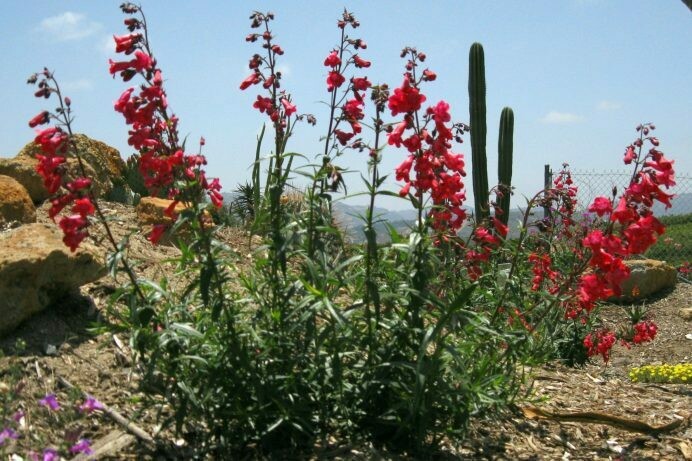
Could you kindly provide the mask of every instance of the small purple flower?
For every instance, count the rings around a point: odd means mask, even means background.
[[[12,417],[12,419],[16,422],[20,422],[23,417],[24,419],[25,414],[23,410],[17,410]]]
[[[50,448],[48,448],[43,451],[43,461],[60,461],[60,456],[58,452],[54,449]]]
[[[39,404],[48,408],[52,410],[56,411],[60,409],[60,406],[58,402],[55,394],[48,394],[50,395],[46,395],[43,399],[39,400]]]
[[[0,446],[4,445],[6,439],[15,439],[15,440],[19,437],[17,433],[13,430],[10,428],[4,428],[0,433]]]
[[[104,405],[100,401],[89,395],[82,405],[79,406],[79,410],[88,414],[94,411],[99,410],[104,410]]]
[[[77,443],[70,448],[70,453],[74,454],[83,453],[88,455],[93,453],[90,446],[91,444],[89,440],[85,439],[80,439]]]

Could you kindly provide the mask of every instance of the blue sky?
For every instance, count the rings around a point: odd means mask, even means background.
[[[350,35],[364,39],[369,47],[360,54],[374,63],[365,74],[374,82],[400,85],[404,65],[398,54],[405,45],[414,46],[428,55],[427,65],[439,75],[437,80],[423,88],[430,104],[444,98],[451,104],[453,120],[468,122],[468,48],[475,40],[484,44],[487,82],[489,180],[496,183],[497,129],[501,109],[508,105],[515,111],[514,180],[519,195],[529,195],[541,187],[544,163],[557,168],[565,161],[577,169],[622,169],[623,148],[635,138],[634,127],[640,122],[656,122],[662,150],[675,161],[678,174],[692,174],[692,12],[680,0],[536,0],[529,2],[507,1],[302,1],[298,2],[142,1],[150,26],[150,41],[166,80],[170,106],[181,119],[181,132],[192,140],[205,136],[209,176],[219,176],[226,192],[248,179],[255,148],[255,138],[265,118],[251,107],[258,91],[254,87],[242,93],[237,86],[248,73],[247,61],[259,48],[244,41],[252,9],[275,12],[274,32],[285,53],[279,65],[284,72],[284,88],[291,92],[300,112],[315,113],[318,127],[300,126],[288,149],[313,157],[320,151],[327,115],[321,101],[327,100],[323,60],[339,39],[335,23],[345,5],[363,24]],[[34,136],[26,121],[45,107],[45,100],[36,100],[25,83],[27,76],[45,66],[53,70],[73,104],[76,130],[118,148],[124,157],[130,154],[125,123],[112,109],[113,102],[128,85],[108,75],[107,59],[113,56],[112,35],[125,33],[118,1],[43,1],[5,2],[0,20],[1,69],[0,78],[0,157],[12,157]],[[365,172],[366,155],[353,152],[342,157],[341,165]],[[390,148],[384,151],[383,170],[393,170],[405,155],[400,149]],[[359,190],[359,174],[346,178],[351,190]],[[381,204],[391,208],[405,207],[404,202],[388,199]],[[454,149],[470,157],[470,140]]]

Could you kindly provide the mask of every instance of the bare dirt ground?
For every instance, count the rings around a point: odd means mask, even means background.
[[[474,421],[468,437],[435,456],[444,459],[555,460],[617,459],[628,460],[692,460],[692,387],[688,384],[634,384],[627,377],[631,367],[649,364],[692,362],[692,340],[684,337],[692,332],[692,322],[686,322],[678,316],[679,308],[691,306],[692,285],[679,283],[676,288],[647,303],[648,311],[659,327],[656,341],[630,349],[615,345],[610,363],[605,367],[600,360],[580,369],[551,364],[531,371],[532,399],[494,420]],[[144,410],[136,373],[132,368],[126,336],[111,333],[93,334],[88,330],[98,324],[108,298],[119,282],[107,277],[89,285],[26,322],[16,331],[0,340],[0,385],[19,378],[24,384],[20,406],[25,412],[23,437],[15,441],[6,441],[6,447],[20,454],[58,444],[64,437],[65,427],[35,402],[52,392],[66,405],[71,401],[81,402],[78,391],[68,388],[65,382],[95,397],[121,416],[169,446],[175,446],[176,440],[167,432],[159,432],[155,408]],[[172,459],[175,451],[156,449],[139,438],[127,434],[127,430],[110,415],[97,413],[76,422],[83,436],[106,449],[97,459]],[[171,263],[165,261],[178,251],[166,246],[153,247],[137,230],[132,208],[117,204],[104,203],[105,212],[111,217],[118,238],[133,230],[130,253],[142,261],[138,269],[151,279],[172,270]],[[369,447],[345,447],[324,452],[323,459],[398,459]],[[242,230],[226,229],[222,238],[241,254],[249,253],[248,236]],[[608,305],[602,311],[606,323],[614,324],[625,317],[621,306]],[[46,208],[39,210],[39,221],[47,221]]]

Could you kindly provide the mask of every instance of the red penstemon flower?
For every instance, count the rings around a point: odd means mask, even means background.
[[[64,167],[70,141],[71,100],[63,96],[52,73],[45,68],[42,72],[34,74],[29,78],[28,83],[33,84],[38,83],[40,90],[35,96],[40,97],[49,97],[55,93],[59,106],[54,115],[48,111],[43,111],[29,121],[29,126],[33,128],[54,120],[58,125],[38,130],[34,142],[40,148],[42,153],[36,155],[37,163],[36,170],[42,178],[44,186],[50,195],[51,206],[48,212],[50,219],[55,220],[62,211],[72,203],[72,215],[60,218],[58,222],[63,234],[63,241],[73,252],[88,235],[89,216],[94,214],[95,208],[90,197],[91,179],[79,177],[67,183],[64,176]]]
[[[200,141],[200,154],[194,155],[187,154],[179,147],[178,118],[169,112],[162,71],[158,68],[147,40],[146,23],[141,9],[135,5],[125,3],[121,8],[125,14],[142,16],[126,18],[125,23],[131,34],[114,37],[117,53],[134,54],[134,60],[118,62],[110,61],[110,74],[119,73],[125,82],[138,75],[144,80],[138,92],[133,88],[129,88],[122,93],[114,105],[114,110],[122,114],[127,125],[130,125],[128,143],[140,152],[139,161],[139,169],[144,178],[145,186],[154,193],[163,190],[174,201],[194,202],[201,193],[207,194],[215,206],[221,206],[221,197],[218,182],[208,182],[202,167],[207,162],[201,154],[201,149],[204,143]],[[241,86],[254,84],[261,82],[261,76],[255,71]],[[156,227],[150,237],[153,242],[157,242],[163,232]],[[185,187],[181,189],[172,187],[176,180],[182,180]]]
[[[395,124],[388,134],[388,143],[397,147],[404,146],[409,154],[396,169],[396,180],[405,182],[399,195],[413,195],[421,204],[425,196],[429,196],[431,209],[428,214],[431,226],[439,236],[453,236],[461,227],[467,215],[462,207],[465,196],[464,185],[462,179],[465,175],[463,155],[451,152],[454,127],[446,126],[451,120],[449,103],[441,101],[427,109],[424,114],[416,114],[421,108],[427,97],[420,92],[419,84],[426,78],[416,76],[416,68],[424,59],[425,55],[412,48],[405,48],[401,57],[409,57],[403,82],[400,87],[394,89],[388,100],[388,106],[393,115],[404,114],[403,120]],[[468,255],[474,260],[484,257],[485,252],[472,252]]]

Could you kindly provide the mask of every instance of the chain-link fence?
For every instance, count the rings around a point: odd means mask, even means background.
[[[666,227],[666,231],[655,245],[649,249],[645,256],[656,259],[665,260],[674,265],[681,265],[692,260],[692,176],[676,174],[675,179],[677,185],[665,191],[676,195],[671,201],[672,207],[667,209],[660,203],[655,203],[653,209],[654,215],[661,220]],[[600,196],[611,197],[615,186],[619,196],[629,184],[631,177],[631,172],[613,170],[605,171],[571,170],[573,182],[578,188],[578,203],[584,213],[595,197]],[[553,171],[547,165],[544,170],[545,180],[552,183]]]

